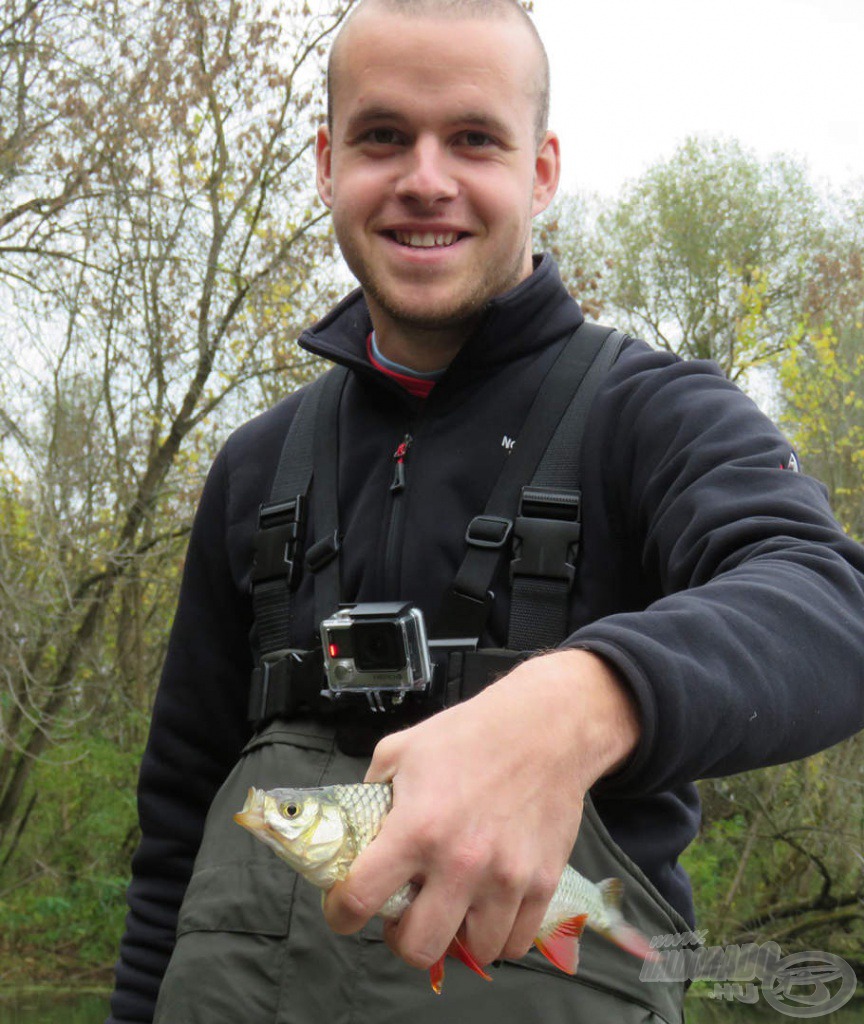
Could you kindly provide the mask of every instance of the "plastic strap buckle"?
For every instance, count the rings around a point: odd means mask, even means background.
[[[519,513],[514,528],[514,556],[511,562],[510,572],[511,582],[515,576],[527,576],[566,581],[571,586],[575,578],[575,566],[581,534],[581,491],[545,488],[522,487]]]
[[[261,504],[259,511],[258,530],[254,537],[254,562],[251,577],[252,584],[283,578],[289,588],[295,588],[300,578],[301,561],[295,557],[297,544],[305,525],[306,513],[306,496],[301,494],[288,501]]]

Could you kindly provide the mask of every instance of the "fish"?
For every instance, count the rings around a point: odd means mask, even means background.
[[[376,838],[392,805],[392,786],[388,783],[358,783],[315,788],[277,788],[267,791],[251,786],[242,809],[233,818],[299,874],[325,892],[347,877],[355,857]],[[533,943],[554,966],[569,974],[577,973],[580,939],[586,925],[635,956],[649,961],[658,957],[646,938],[625,920],[622,913],[623,883],[615,877],[595,883],[566,865]],[[430,983],[437,995],[442,992],[445,956],[455,957],[487,981],[492,980],[457,935],[441,959],[430,967]],[[410,905],[419,888],[411,882],[392,894],[378,912],[378,916],[391,921],[398,920]]]

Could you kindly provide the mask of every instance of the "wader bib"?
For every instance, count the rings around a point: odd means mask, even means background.
[[[306,489],[312,474],[312,428],[297,425],[299,411],[284,446],[271,501],[262,507],[253,592],[262,658],[253,677],[250,716],[259,728],[213,802],[178,922],[176,946],[161,986],[154,1024],[430,1024],[524,1024],[682,1022],[684,982],[641,982],[642,962],[588,929],[583,935],[578,973],[572,977],[560,972],[535,950],[521,960],[500,962],[489,985],[456,961],[448,960],[442,996],[433,995],[426,972],[410,969],[384,945],[379,918],[354,936],[338,936],[327,927],[321,909],[321,894],[233,821],[250,787],[312,787],[363,781],[375,736],[319,715],[320,659],[292,648],[289,579],[295,574]],[[557,487],[562,476],[578,479],[578,450],[591,392],[621,346],[621,337],[585,324],[577,332],[581,345],[565,345],[565,354],[581,347],[576,386],[554,382],[539,393],[531,445],[522,437],[483,514],[468,526],[469,551],[432,632],[438,636],[480,634],[489,608],[488,585],[512,531],[514,544],[512,609],[507,651],[459,652],[448,668],[441,707],[468,698],[523,656],[515,653],[550,646],[566,636],[566,608],[579,542],[581,492]],[[689,931],[689,925],[613,841],[588,799],[570,864],[593,882],[616,876],[624,882],[624,917],[648,937]],[[316,616],[333,611],[332,588],[338,586],[338,528],[330,519],[336,500],[316,503],[325,509],[305,566],[316,573]],[[314,416],[335,416],[342,384],[330,372],[312,394]],[[333,437],[332,429],[314,434],[319,457],[322,437]],[[329,490],[335,494],[335,474],[325,468],[318,484],[330,473]],[[519,516],[508,520],[514,489]],[[329,387],[336,401],[321,399]]]
[[[442,995],[432,993],[427,972],[409,968],[384,945],[378,918],[356,936],[336,936],[324,922],[320,892],[232,821],[250,787],[317,786],[362,781],[369,760],[340,753],[332,727],[307,719],[273,722],[250,742],[210,809],[202,845],[179,917],[177,944],[161,988],[154,1024],[406,1024],[607,1024],[674,1024],[682,1020],[683,982],[640,982],[641,962],[588,929],[583,933],[579,970],[572,978],[556,969],[535,950],[520,961],[506,961],[490,971],[494,982],[486,983],[457,961],[448,959]],[[619,876],[624,883],[624,916],[648,937],[690,931],[689,926],[614,843],[588,804],[570,864],[593,880]]]

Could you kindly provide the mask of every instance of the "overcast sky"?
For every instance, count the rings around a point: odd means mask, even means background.
[[[616,195],[623,182],[671,153],[689,133],[735,137],[763,158],[779,151],[806,159],[815,180],[829,179],[835,186],[864,177],[864,0],[535,0],[535,19],[549,51],[552,68],[552,125],[563,140],[564,188]]]

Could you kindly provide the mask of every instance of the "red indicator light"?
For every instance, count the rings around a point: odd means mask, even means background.
[[[338,645],[334,643],[330,643],[328,647],[329,655],[332,658],[338,658],[339,654],[339,649]]]

